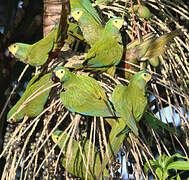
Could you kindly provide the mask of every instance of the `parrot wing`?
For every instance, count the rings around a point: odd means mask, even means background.
[[[101,116],[103,117],[108,116],[112,116],[110,112],[109,111],[107,99],[100,91],[96,90],[95,86],[93,84],[93,90],[89,89],[89,87],[84,87],[74,86],[65,91],[60,94],[60,97],[63,103],[69,111],[76,112],[86,115],[95,116]]]
[[[150,125],[153,129],[158,130],[159,127],[163,127],[162,128],[167,130],[169,132],[173,134],[177,134],[176,131],[173,130],[173,129],[163,122],[157,119],[153,114],[149,112],[145,112],[143,116],[144,119],[145,117],[145,122]]]
[[[13,107],[9,112],[7,116],[7,119],[9,119],[15,112],[19,110],[19,111],[19,112],[14,115],[14,121],[16,122],[22,119],[24,115],[27,115],[29,117],[35,117],[41,113],[47,100],[48,96],[50,92],[51,88],[41,93],[40,92],[52,85],[53,85],[53,82],[51,80],[51,73],[49,73],[41,77],[35,83],[34,81],[39,77],[40,73],[39,73],[31,79],[24,93],[20,99]],[[22,109],[18,110],[22,105],[24,105]]]
[[[89,13],[90,13],[99,24],[102,24],[102,21],[99,15],[96,10],[92,5],[89,0],[80,0],[78,1],[82,4],[83,8],[87,10],[88,12]]]
[[[95,44],[89,51],[87,55],[86,59],[83,64],[85,67],[85,65],[88,67],[103,67],[108,66],[117,65],[121,59],[123,51],[123,46],[119,44],[118,44],[117,40],[116,40],[112,38],[107,38],[109,39],[101,39],[95,43]]]
[[[121,117],[125,120],[126,124],[131,130],[131,131],[135,133],[134,134],[138,136],[138,129],[136,123],[136,121],[135,117],[136,119],[134,112],[135,114],[134,108],[136,108],[132,106],[134,106],[132,100],[132,95],[128,89],[128,87],[125,87],[124,93],[120,104],[120,117]]]
[[[28,56],[29,56],[29,63],[34,66],[39,66],[44,64],[47,60],[49,56],[49,54],[52,49],[54,45],[54,41],[55,35],[57,32],[57,30],[55,29],[53,30],[45,37],[39,41],[32,45],[31,50]]]
[[[126,86],[124,86],[121,84],[120,84],[116,86],[112,93],[112,97],[111,99],[113,104],[116,111],[116,113],[119,117],[120,115],[121,102],[123,98],[123,94],[125,93]]]
[[[83,139],[79,142],[73,139],[72,140],[72,144],[71,148],[72,154],[70,161],[67,165],[66,160],[66,156],[64,156],[61,160],[62,165],[64,166],[69,173],[74,174],[74,175],[83,179],[84,179],[87,171],[88,174],[88,179],[95,179],[96,176],[97,178],[102,170],[102,163],[100,157],[100,155],[96,149],[95,147],[93,150],[93,145],[90,146],[90,150],[89,147],[89,139],[85,138],[81,138]],[[59,144],[58,145],[61,150],[62,147],[66,140],[66,144],[62,150],[62,153],[66,155],[66,153],[68,150],[68,145],[69,141],[70,138],[68,134],[60,130],[56,131],[52,134],[52,139],[56,144],[59,140]],[[85,167],[83,160],[84,162],[83,155],[86,160],[87,156],[87,151],[94,152],[94,154],[95,160],[90,160],[88,166],[88,173],[86,167],[86,165]],[[105,168],[103,171],[104,176],[110,176],[108,170]],[[82,148],[82,157],[80,152],[81,151]],[[67,139],[68,139],[67,142],[66,139]],[[61,138],[60,140],[58,139]]]

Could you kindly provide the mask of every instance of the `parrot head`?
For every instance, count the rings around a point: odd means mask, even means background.
[[[73,23],[78,23],[78,22],[85,12],[85,10],[81,8],[76,8],[72,10],[70,15],[68,17],[69,21]]]
[[[153,75],[152,77],[152,74],[146,70],[141,70],[143,71],[140,71],[133,76],[130,81],[129,86],[133,86],[135,83],[135,87],[136,86],[139,88],[145,88],[147,84],[152,82],[154,77]]]
[[[139,72],[139,78],[143,79],[147,84],[152,78],[152,75],[150,74],[151,73],[146,70],[142,70],[144,71]]]
[[[63,82],[65,78],[66,74],[69,70],[64,67],[60,66],[61,67],[56,67],[54,71],[52,73],[52,81],[59,82],[57,81]]]
[[[15,44],[11,44],[8,48],[9,52],[13,55],[14,55],[15,57],[17,52],[20,47],[19,43],[13,43]]]
[[[123,19],[125,18],[117,17],[113,17],[115,18],[111,18],[106,24],[105,29],[107,28],[110,29],[108,28],[113,27],[120,31],[125,31],[127,28],[127,22]]]

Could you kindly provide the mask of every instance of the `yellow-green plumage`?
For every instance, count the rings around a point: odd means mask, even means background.
[[[44,64],[47,60],[49,56],[49,53],[53,50],[55,41],[57,37],[56,35],[58,30],[58,26],[57,24],[50,33],[45,37],[37,42],[33,44],[19,43],[15,43],[9,46],[8,48],[11,53],[18,59],[22,62],[28,64],[32,66],[39,66]]]
[[[65,145],[62,152],[64,155],[65,156],[61,159],[61,163],[67,171],[77,177],[79,177],[83,179],[85,179],[86,173],[86,167],[84,163],[83,157],[81,155],[80,148],[78,147],[81,147],[82,153],[85,159],[87,159],[88,150],[89,151],[92,153],[94,151],[94,162],[92,158],[90,158],[89,163],[87,177],[87,179],[98,179],[99,174],[100,175],[102,163],[101,161],[99,152],[96,149],[96,148],[93,150],[93,146],[92,143],[89,150],[89,147],[89,140],[85,138],[78,142],[77,141],[73,139],[72,141],[71,152],[72,152],[70,157],[66,156],[66,153],[68,149],[68,146],[70,138],[68,136],[68,141],[65,143],[66,138],[67,138],[67,133],[66,133],[63,135],[64,132],[59,130],[57,131],[56,131],[52,134],[52,138],[55,144],[56,143],[57,143],[59,139],[60,138],[61,138],[59,143],[58,145],[60,149],[61,149],[64,143],[66,144]],[[102,172],[104,176],[110,176],[107,169],[105,168],[103,168],[103,172]],[[66,159],[69,158],[71,159],[66,167]]]
[[[53,76],[59,78],[62,83],[62,87],[64,88],[64,91],[60,93],[60,97],[62,101],[66,108],[72,112],[76,112],[84,115],[93,116],[100,116],[104,117],[109,116],[114,116],[112,115],[113,113],[111,107],[110,102],[109,102],[104,90],[99,84],[96,80],[88,76],[74,74],[67,69],[63,67],[58,67],[53,71]]]
[[[87,11],[87,13],[91,14],[96,21],[100,24],[102,23],[100,22],[102,22],[100,17],[96,10],[92,5],[89,0],[70,0],[71,10],[75,9],[76,8],[81,8]]]
[[[51,88],[47,90],[46,91],[45,89],[49,87],[54,83],[51,79],[52,74],[50,73],[44,75],[40,77],[40,73],[39,73],[31,79],[24,93],[17,103],[12,107],[7,116],[7,120],[11,123],[20,121],[25,115],[29,117],[35,117],[40,114],[43,110],[45,104],[48,98]],[[45,91],[41,93],[44,89],[45,90]],[[34,96],[37,95],[36,97]]]
[[[164,51],[166,50],[165,45],[170,41],[177,35],[182,31],[179,29],[172,32],[164,34],[159,37],[154,37],[154,34],[147,35],[143,37],[143,42],[140,43],[138,40],[130,43],[131,44],[127,45],[127,50],[125,59],[126,63],[125,68],[132,71],[136,72],[140,69],[131,64],[127,63],[128,62],[132,63],[136,65],[140,65],[141,61],[149,61],[150,64],[154,67],[160,66],[158,65],[160,64],[159,57],[157,56],[163,55]],[[129,72],[125,72],[125,78],[128,79],[132,79],[130,78],[134,75],[133,74]],[[143,67],[145,68],[144,62],[142,62],[144,65]]]
[[[150,40],[149,39],[145,46],[149,46],[149,47],[146,53],[142,59],[143,60],[147,60],[148,58],[149,62],[151,62],[150,59],[158,56],[162,55],[166,49],[165,46],[165,45],[181,32],[181,31],[182,30],[178,29],[172,32],[161,35],[160,37],[154,38]]]
[[[126,28],[127,23],[125,22],[123,18],[117,17],[118,18],[113,18],[111,19],[107,22],[102,35],[100,39],[95,43],[89,51],[82,65],[75,65],[87,70],[102,71],[106,71],[110,68],[112,68],[113,69],[111,73],[109,73],[113,76],[115,72],[115,66],[118,65],[121,60],[123,53],[123,47],[122,37],[120,31],[121,30],[125,28]]]
[[[130,81],[128,86],[118,85],[114,90],[112,94],[112,101],[114,105],[116,111],[116,115],[122,117],[125,121],[127,126],[137,135],[138,135],[138,131],[137,127],[136,122],[138,122],[141,118],[146,109],[146,107],[148,103],[148,99],[146,94],[147,82],[149,82],[150,81],[152,77],[150,73],[144,70],[139,72],[134,75]]]
[[[98,14],[96,10],[92,5],[89,0],[70,0],[71,11],[73,11],[73,9],[77,8],[81,8],[88,13],[90,17],[91,16],[96,23],[100,24],[102,23],[101,19]],[[68,34],[69,34],[68,38],[66,42],[70,44],[71,43],[74,41],[74,37],[79,38],[77,39],[83,40],[82,38],[78,36],[78,33],[80,33],[79,29],[78,24],[71,23],[69,22]]]
[[[60,27],[58,26],[62,23],[57,23],[50,33],[45,37],[37,42],[33,44],[19,43],[15,43],[9,46],[8,48],[11,53],[18,59],[24,63],[28,64],[32,66],[38,66],[43,65],[47,61],[49,57],[49,53],[52,51],[53,53],[58,47],[58,42],[61,40],[62,36],[62,32],[60,32]],[[91,13],[94,18],[100,22],[100,18],[94,8],[88,0],[82,1],[84,0],[72,0],[71,3],[71,8],[84,8],[89,12]],[[68,30],[70,34],[71,31],[75,32],[76,31],[77,33],[77,28],[72,24]]]
[[[94,17],[94,16],[84,9],[80,8],[76,8],[71,11],[71,19],[73,16],[73,18],[77,23],[80,28],[85,39],[90,46],[91,46],[100,39],[100,38],[102,34],[102,30],[103,32],[104,28],[101,23],[102,22],[97,21]]]
[[[136,67],[139,66],[145,68],[146,68],[146,62],[140,62],[141,58],[145,55],[149,47],[148,43],[150,39],[150,41],[154,38],[154,34],[152,33],[150,33],[142,37],[142,41],[141,43],[139,39],[137,39],[128,44],[127,47],[125,58],[125,66],[126,70],[130,70],[129,71],[125,71],[125,78],[129,80],[132,78],[134,72],[138,72],[139,71],[139,67]],[[131,71],[133,72],[128,72]],[[137,66],[135,66],[136,64]]]

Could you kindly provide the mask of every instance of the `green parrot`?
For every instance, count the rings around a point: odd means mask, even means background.
[[[67,20],[67,16],[70,12],[69,6],[69,2],[63,2],[62,5],[62,9],[61,13],[60,20],[54,27],[44,38],[33,44],[19,43],[15,43],[9,46],[8,48],[11,53],[18,59],[22,62],[28,64],[32,66],[40,66],[46,63],[50,56],[52,58],[57,55],[64,43],[64,41],[67,35],[68,25]]]
[[[148,42],[144,42],[144,45],[142,43],[142,46],[150,46],[149,47],[147,51],[143,57],[141,59],[142,61],[147,60],[148,60],[151,65],[155,67],[157,67],[159,64],[159,59],[157,57],[164,54],[165,50],[166,50],[165,45],[181,32],[181,29],[178,29],[172,32],[163,34],[159,37],[157,37],[147,41]]]
[[[8,48],[11,53],[18,59],[23,62],[32,66],[39,66],[44,64],[48,60],[50,51],[51,52],[55,52],[57,49],[58,43],[61,39],[61,34],[60,30],[63,31],[63,28],[59,27],[59,25],[63,22],[60,23],[59,21],[47,36],[37,42],[33,44],[19,43],[15,43],[9,46]],[[72,0],[71,3],[71,7],[75,8],[78,7],[84,8],[92,14],[94,18],[99,20],[100,22],[100,18],[95,10],[95,9],[88,0]],[[68,30],[68,34],[73,34],[71,35],[78,37],[73,33],[77,31],[77,29],[73,23]],[[65,12],[62,12],[61,21],[65,18]]]
[[[146,41],[147,42],[156,36],[155,35],[154,33],[148,33],[140,38],[136,39],[128,44],[127,43],[127,47],[124,59],[125,61],[125,69],[129,70],[130,71],[137,72],[139,71],[139,67],[134,66],[136,65],[141,67],[142,64],[142,68],[146,68],[146,62],[141,62],[140,60],[146,53],[149,47],[149,45],[146,45]],[[132,78],[133,74],[132,72],[125,71],[125,78],[129,80]],[[130,64],[131,63],[133,64]]]
[[[89,0],[70,0],[71,11],[72,10],[76,8],[81,8],[85,10],[94,20],[95,21],[100,24],[102,23],[101,20],[101,19],[98,14],[96,10],[92,5]],[[68,44],[72,44],[75,39],[76,38],[83,41],[82,37],[79,36],[79,32],[80,33],[78,24],[72,23],[70,22],[72,21],[68,21],[69,25],[68,32],[69,35],[66,41]]]
[[[72,141],[71,152],[71,156],[68,158],[70,158],[69,163],[66,168],[66,159],[69,157],[66,157],[66,153],[67,151],[70,138],[71,137],[68,137],[68,141],[65,144],[65,146],[62,152],[64,155],[62,159],[61,158],[61,162],[64,167],[68,172],[77,177],[80,177],[81,179],[85,179],[86,173],[86,166],[84,165],[83,158],[82,158],[80,150],[79,145],[80,144],[85,161],[86,164],[87,160],[87,156],[89,149],[89,140],[86,138],[83,139],[79,142],[73,139]],[[93,162],[91,155],[90,157],[89,166],[88,168],[87,179],[98,179],[102,170],[103,176],[110,177],[108,170],[105,168],[102,169],[102,162],[101,161],[99,152],[95,149],[94,152],[94,160]],[[55,131],[52,135],[52,139],[54,143],[56,143],[60,140],[58,139],[61,138],[58,146],[61,149],[67,137],[67,133],[66,133],[61,137],[63,131],[57,130],[59,131]],[[93,151],[93,145],[91,144],[90,149],[91,154]]]
[[[97,21],[92,14],[85,10],[86,9],[78,8],[77,8],[72,10],[70,15],[69,18],[70,22],[76,22],[79,26],[81,30],[84,37],[84,38],[90,46],[93,46],[95,42],[97,42],[100,38],[104,29],[102,22]]]
[[[165,46],[165,45],[177,35],[179,34],[180,30],[180,29],[174,31],[163,35],[159,37],[154,37],[154,34],[150,34],[143,37],[143,40],[140,44],[139,40],[136,40],[127,45],[127,49],[125,57],[125,61],[128,62],[138,65],[140,65],[141,61],[149,61],[149,62],[153,67],[157,67],[159,64],[160,63],[159,58],[158,56],[162,55],[166,49]],[[140,69],[126,62],[125,67],[127,69],[136,72]],[[133,74],[129,72],[125,72],[125,78],[129,80],[132,78]],[[144,68],[146,67],[144,63],[143,65],[143,69]]]
[[[70,0],[71,10],[78,8],[80,8],[84,10],[93,17],[96,21],[97,22],[100,24],[102,23],[102,21],[100,17],[95,8],[94,8],[89,0]]]
[[[126,125],[124,119],[115,117],[115,114],[110,103],[107,98],[106,94],[102,88],[95,79],[87,76],[79,75],[74,74],[64,67],[58,67],[54,70],[52,78],[54,81],[59,80],[63,83],[62,86],[64,90],[60,95],[62,101],[66,108],[72,112],[76,112],[83,115],[94,116],[98,116],[105,117],[104,120],[108,122],[112,128],[109,138],[108,145],[108,151],[110,156],[117,154],[123,142],[125,136],[117,137],[116,135],[123,130]],[[108,160],[106,156],[104,163],[106,166]]]
[[[14,105],[8,113],[7,118],[8,122],[10,122],[11,123],[20,121],[25,115],[29,117],[35,117],[37,116],[43,111],[44,107],[45,104],[48,98],[51,88],[46,90],[45,89],[53,85],[55,83],[51,80],[52,74],[52,73],[45,74],[42,77],[40,72],[39,74],[35,75],[30,81],[24,93],[17,103]],[[19,108],[23,105],[24,105],[22,109]],[[40,94],[41,91],[45,91],[41,93]],[[34,96],[37,94],[38,94],[36,97]]]
[[[58,67],[53,71],[52,78],[55,82],[58,79],[61,83],[62,81],[62,86],[64,89],[64,91],[60,93],[60,98],[67,109],[72,112],[76,112],[84,115],[93,116],[100,116],[105,117],[114,115],[114,110],[113,112],[112,107],[106,95],[104,90],[99,84],[96,80],[88,76],[81,75],[77,75],[69,71],[67,68],[63,67]]]
[[[116,111],[116,115],[122,117],[125,121],[127,126],[131,129],[134,134],[138,136],[138,129],[136,124],[141,118],[146,110],[146,109],[148,102],[148,98],[146,92],[147,84],[151,79],[152,81],[152,76],[148,71],[144,70],[135,74],[131,79],[128,86],[118,85],[114,90],[112,94],[112,102]]]
[[[114,17],[116,18],[111,18],[106,24],[102,35],[100,39],[92,46],[87,55],[84,62],[83,63],[79,65],[75,65],[75,68],[76,67],[87,70],[101,71],[105,71],[111,75],[113,76],[115,72],[116,65],[118,65],[122,58],[124,45],[123,46],[122,36],[120,31],[125,31],[127,24],[125,20],[123,18],[119,17]]]
[[[49,34],[42,39],[35,43],[34,44],[18,43],[11,44],[8,48],[9,51],[18,59],[22,62],[28,64],[29,64],[32,66],[39,66],[44,64],[47,60],[49,56],[49,54],[53,49],[58,29],[58,23]]]

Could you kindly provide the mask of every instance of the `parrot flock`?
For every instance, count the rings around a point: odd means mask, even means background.
[[[8,111],[7,120],[10,123],[16,123],[22,120],[26,116],[30,118],[36,117],[43,111],[54,83],[61,82],[61,91],[59,97],[62,103],[67,110],[73,113],[78,113],[84,116],[103,117],[105,121],[110,124],[112,130],[109,137],[108,147],[113,151],[110,155],[117,154],[124,139],[126,134],[131,133],[137,137],[141,135],[138,127],[138,123],[142,118],[144,114],[148,112],[149,94],[146,92],[150,82],[155,79],[152,73],[146,70],[147,64],[149,64],[156,69],[160,64],[159,56],[165,52],[167,43],[180,33],[180,29],[174,31],[157,37],[152,33],[143,36],[141,41],[137,39],[129,43],[125,41],[126,31],[128,27],[126,18],[116,17],[111,18],[104,24],[95,6],[106,1],[99,0],[94,5],[88,0],[70,0],[71,11],[66,21],[69,25],[67,33],[70,34],[82,32],[81,34],[90,48],[83,62],[79,64],[75,64],[71,67],[58,66],[51,72],[45,73],[43,72],[36,75],[31,79],[24,93],[17,103]],[[35,67],[41,66],[47,62],[51,53],[55,52],[57,47],[57,40],[59,35],[58,28],[60,23],[57,23],[48,35],[39,41],[33,44],[17,43],[11,44],[8,48],[11,53],[20,61]],[[101,72],[105,72],[114,78],[116,76],[117,68],[122,60],[124,63],[124,78],[130,81],[128,85],[119,84],[114,87],[111,97],[107,95],[106,91],[96,79],[85,74],[80,74],[77,72],[89,72],[98,76]],[[96,158],[96,165],[89,161],[88,178],[93,179],[101,173],[97,167],[101,164],[99,152],[95,150]],[[67,171],[83,178],[86,173],[86,167],[79,167],[71,164],[67,167]],[[53,132],[52,139],[56,144],[60,136],[61,140],[58,145],[61,149],[65,140],[67,135],[61,136],[63,131],[60,130]],[[72,148],[73,154],[77,154],[79,151],[78,141],[74,140]],[[73,156],[71,162],[77,161],[82,166],[82,160],[81,156]],[[85,139],[87,143],[81,146],[87,152],[89,142]],[[64,158],[61,161],[64,167],[66,167],[66,162]],[[66,154],[66,148],[61,152]],[[107,175],[109,173],[105,171],[104,174]],[[140,64],[143,65],[141,70]],[[107,158],[104,163],[108,162]],[[126,70],[132,71],[136,74],[133,73]]]

